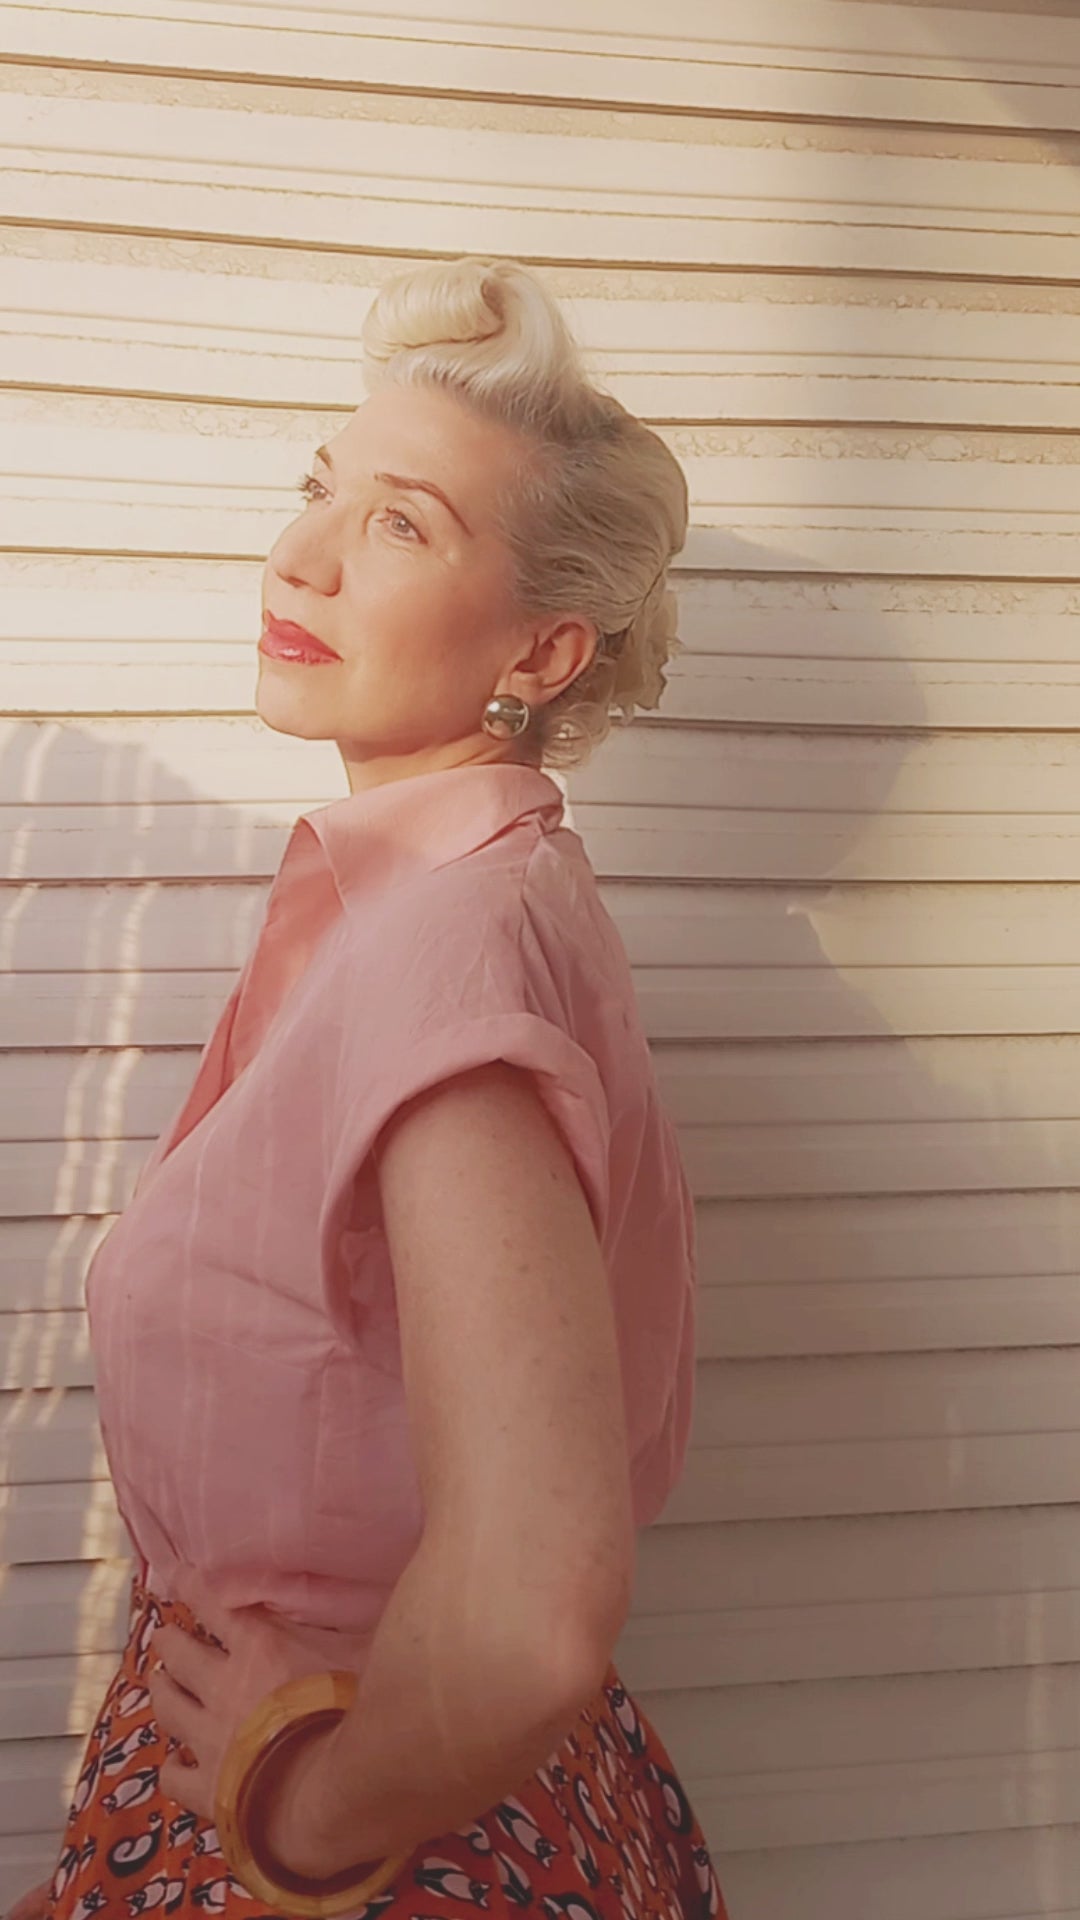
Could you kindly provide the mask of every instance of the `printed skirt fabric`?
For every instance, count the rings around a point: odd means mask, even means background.
[[[530,1909],[538,1920],[728,1920],[705,1839],[665,1746],[610,1664],[602,1686],[565,1739],[520,1791],[501,1800],[479,1820],[419,1845],[395,1880],[363,1909],[363,1920],[463,1920],[480,1912],[506,1919]],[[227,1870],[215,1828],[162,1793],[157,1768],[178,1742],[157,1730],[145,1684],[151,1634],[163,1621],[194,1626],[186,1606],[149,1593],[136,1576],[132,1583],[129,1640],[88,1739],[46,1908],[46,1920],[124,1920],[147,1912],[224,1915],[231,1920],[263,1920],[272,1913]]]

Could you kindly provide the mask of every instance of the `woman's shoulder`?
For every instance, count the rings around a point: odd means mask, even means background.
[[[512,945],[519,937],[522,923],[530,918],[564,925],[569,937],[585,938],[604,918],[595,875],[577,834],[560,832],[539,835],[508,833],[452,861],[414,870],[408,876],[345,901],[344,945],[352,949],[370,949],[386,961],[408,956],[418,937],[437,933],[445,943],[475,945],[482,939]]]
[[[592,997],[629,991],[629,975],[619,937],[602,903],[595,876],[576,836],[548,836],[523,844],[511,836],[352,904],[338,946],[338,965],[350,992],[364,994],[370,1018],[381,1019],[383,1032],[521,1009],[545,1012],[563,1024],[580,1016]]]

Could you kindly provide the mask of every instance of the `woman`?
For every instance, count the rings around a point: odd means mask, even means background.
[[[608,1919],[723,1920],[724,1908],[701,1830],[658,1735],[627,1694],[610,1657],[629,1610],[637,1529],[657,1517],[684,1464],[694,1381],[694,1215],[672,1125],[660,1105],[625,954],[547,767],[580,764],[619,715],[658,703],[676,624],[666,569],[686,537],[685,477],[661,440],[587,380],[565,322],[541,283],[517,264],[466,259],[421,267],[383,286],[363,328],[369,397],[302,478],[303,509],[277,540],[265,567],[257,710],[273,730],[339,744],[350,794],[297,820],[274,882],[259,937],[202,1056],[194,1085],[92,1265],[87,1291],[103,1435],[120,1508],[137,1552],[127,1647],[89,1738],[55,1874],[15,1911],[76,1920],[94,1913],[464,1913],[529,1905]]]

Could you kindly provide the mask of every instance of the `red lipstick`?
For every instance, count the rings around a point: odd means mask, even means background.
[[[276,619],[268,610],[264,614],[264,629],[258,644],[260,651],[269,657],[301,664],[317,664],[325,662],[340,662],[342,657],[315,636],[297,624]]]

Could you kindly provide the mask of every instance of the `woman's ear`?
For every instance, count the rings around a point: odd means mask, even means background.
[[[535,708],[554,699],[586,672],[595,657],[598,644],[598,629],[595,621],[583,615],[559,614],[533,626],[529,635],[529,649],[514,663],[506,691],[513,691]]]

